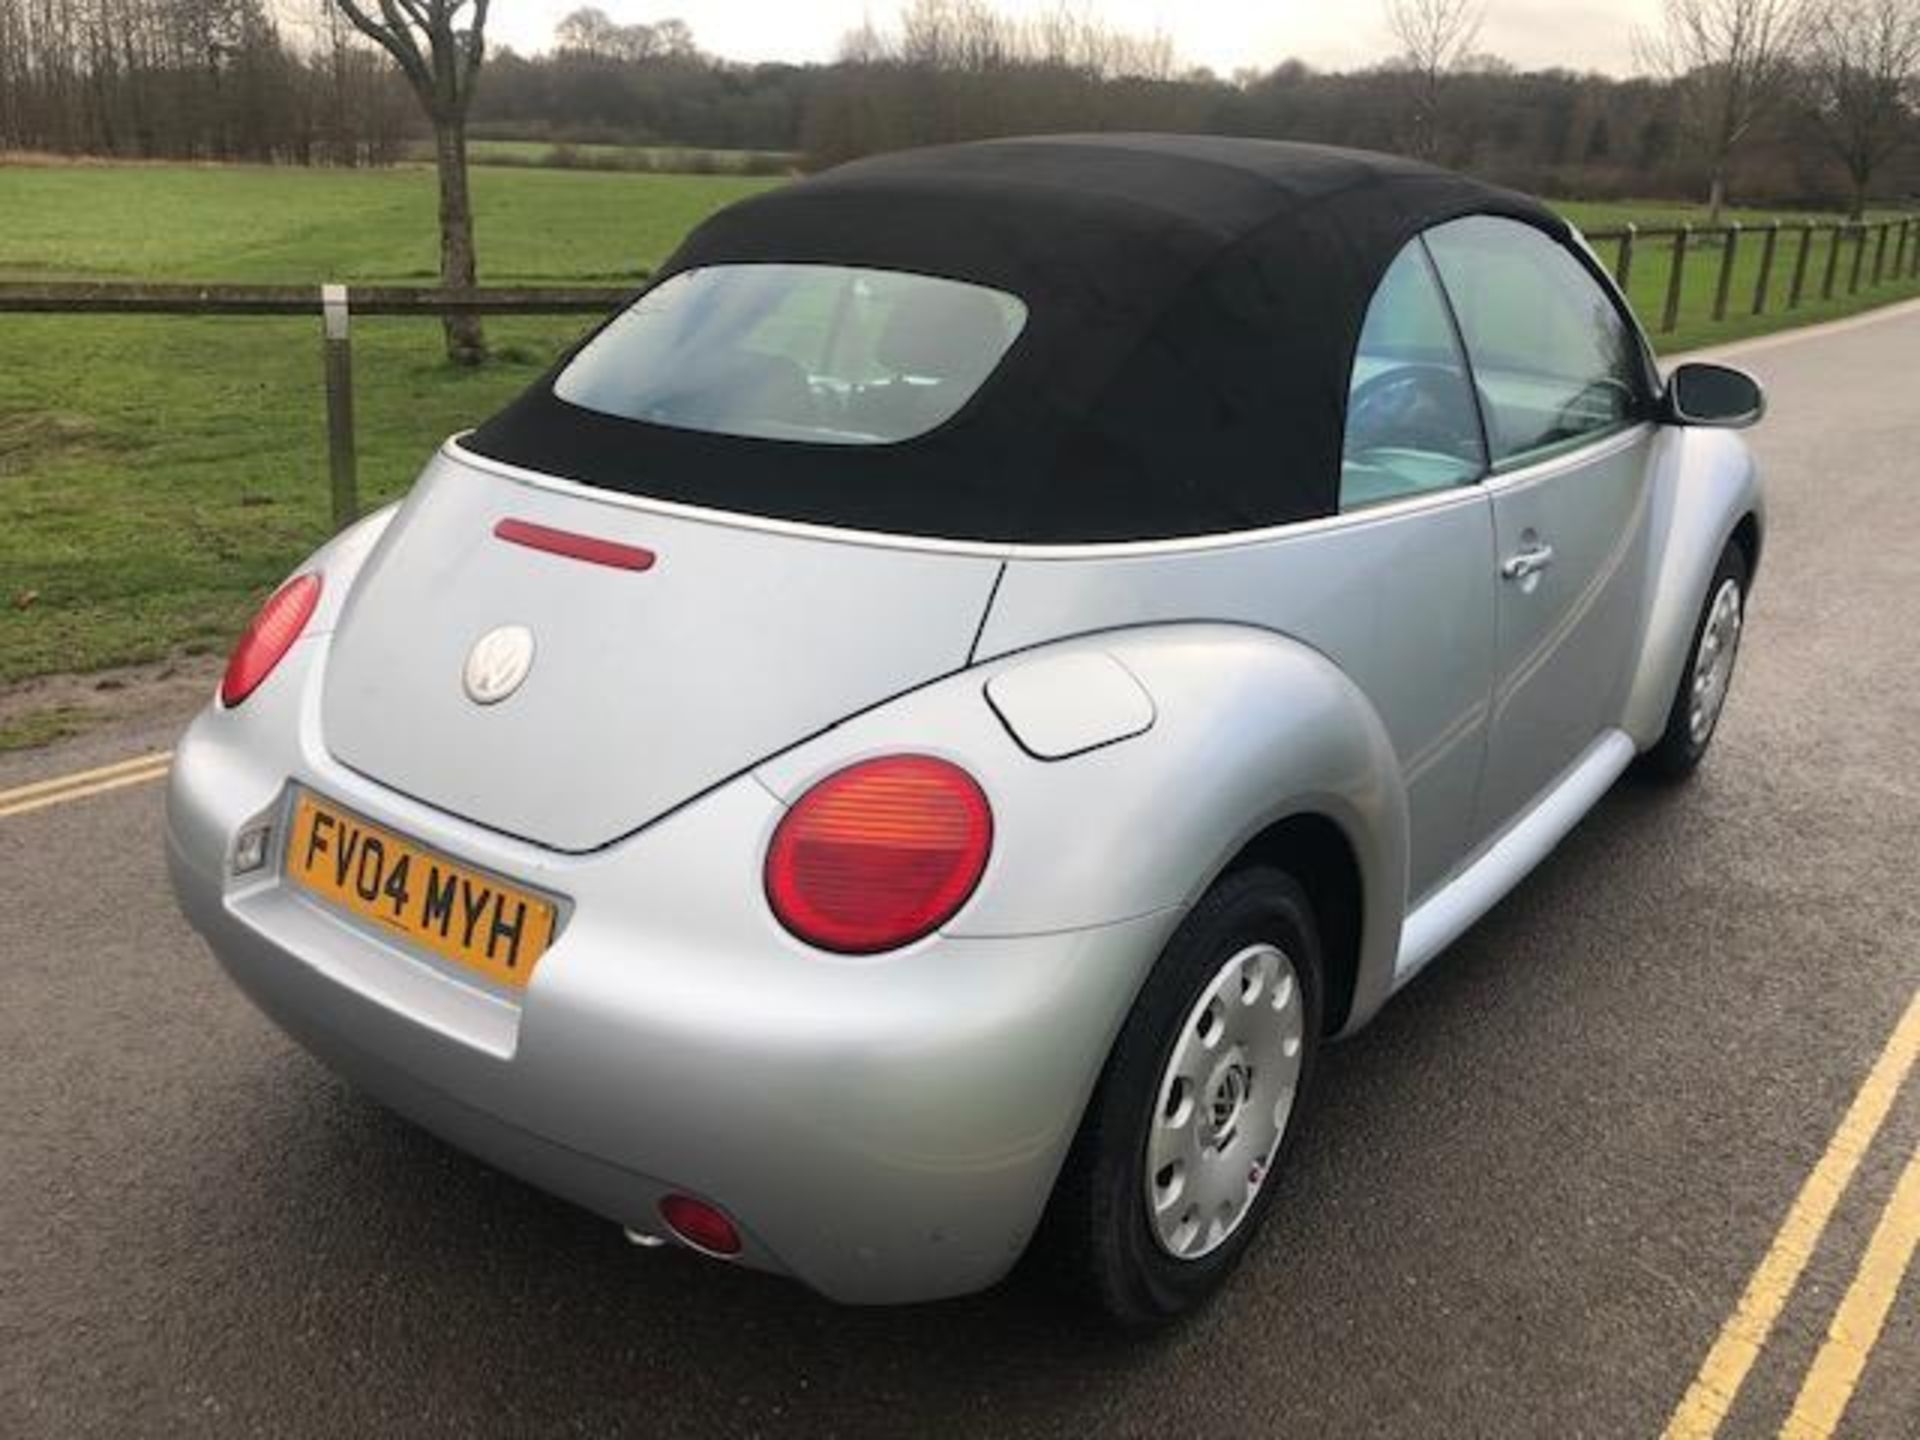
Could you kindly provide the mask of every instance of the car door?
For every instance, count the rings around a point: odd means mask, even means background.
[[[1417,238],[1394,259],[1370,302],[1351,371],[1341,471],[1340,508],[1346,522],[1320,542],[1321,561],[1345,576],[1366,575],[1365,585],[1328,581],[1319,593],[1340,596],[1337,615],[1276,617],[1284,629],[1311,636],[1341,663],[1373,701],[1400,757],[1409,817],[1408,901],[1414,904],[1457,866],[1469,843],[1487,742],[1487,717],[1494,662],[1494,535],[1483,481],[1489,470],[1482,427],[1460,341],[1429,256]],[[1288,566],[1295,581],[1307,572]]]
[[[1433,228],[1425,237],[1461,330],[1486,427],[1497,560],[1496,655],[1487,762],[1473,829],[1480,838],[1494,833],[1529,807],[1621,713],[1630,679],[1647,560],[1652,390],[1643,348],[1613,295],[1569,247],[1533,225],[1477,215]]]

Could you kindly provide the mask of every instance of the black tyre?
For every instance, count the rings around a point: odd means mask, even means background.
[[[1737,544],[1729,543],[1718,561],[1693,630],[1687,662],[1680,679],[1661,739],[1641,757],[1641,772],[1659,781],[1678,782],[1692,775],[1707,752],[1721,716],[1733,676],[1744,619],[1749,573],[1745,555]]]
[[[1272,868],[1250,867],[1224,875],[1186,917],[1155,964],[1115,1042],[1056,1189],[1046,1236],[1075,1286],[1122,1324],[1139,1329],[1171,1320],[1200,1304],[1220,1287],[1252,1242],[1273,1201],[1272,1175],[1288,1149],[1309,1087],[1319,1046],[1324,991],[1321,949],[1309,899],[1292,877]]]

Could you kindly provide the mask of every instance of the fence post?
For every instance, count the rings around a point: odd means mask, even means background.
[[[357,519],[358,503],[354,430],[348,296],[347,287],[338,283],[322,285],[323,341],[332,519],[336,532]]]
[[[1662,327],[1663,332],[1671,332],[1677,324],[1681,298],[1683,275],[1692,225],[1683,223],[1676,232],[1673,244],[1671,266]]]
[[[1913,234],[1909,249],[1908,261],[1910,278],[1920,278],[1920,220],[1913,221]]]
[[[1905,263],[1912,221],[1904,218],[1900,223],[1896,243],[1896,248],[1892,266],[1892,275],[1896,281],[1905,275]]]
[[[1822,287],[1822,300],[1832,300],[1838,269],[1839,254],[1843,241],[1844,225],[1836,221],[1831,230],[1831,243],[1828,250],[1827,260]]]
[[[1890,222],[1882,222],[1878,227],[1871,283],[1876,287],[1883,282],[1888,238]]]
[[[1724,320],[1728,301],[1731,278],[1736,261],[1741,233],[1741,226],[1738,221],[1730,222],[1726,231],[1712,317],[1717,322]]]
[[[1800,228],[1800,239],[1789,296],[1789,309],[1797,309],[1801,302],[1813,238],[1813,226],[1811,222],[1803,222]]]
[[[1756,315],[1763,313],[1767,299],[1781,225],[1780,220],[1776,219],[1769,224],[1764,242],[1760,267],[1754,290],[1751,314]]]
[[[1866,228],[1865,224],[1856,224],[1852,227],[1854,246],[1854,251],[1849,273],[1848,294],[1857,293],[1860,285],[1865,250]]]
[[[1615,272],[1616,283],[1622,293],[1627,293],[1631,277],[1635,238],[1637,233],[1637,224],[1628,221],[1621,233]]]

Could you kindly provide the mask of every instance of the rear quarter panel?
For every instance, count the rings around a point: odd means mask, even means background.
[[[1405,789],[1408,826],[1406,874],[1395,879],[1395,903],[1410,906],[1445,878],[1465,849],[1486,751],[1494,656],[1495,564],[1491,507],[1483,486],[1465,486],[1421,499],[1207,543],[1132,547],[1122,553],[1070,558],[1014,557],[995,597],[977,653],[989,658],[1087,631],[1191,621],[1231,622],[1285,637],[1322,655],[1347,677],[1390,738],[1393,780]]]
[[[1335,823],[1347,837],[1366,882],[1360,960],[1352,1014],[1369,1014],[1389,993],[1405,888],[1408,812],[1391,741],[1365,697],[1337,667],[1306,645],[1251,627],[1197,623],[1135,628],[1084,636],[989,663],[862,716],[760,767],[755,775],[786,804],[824,776],[862,758],[905,750],[946,756],[971,769],[988,793],[995,816],[995,849],[977,892],[943,933],[954,938],[1010,937],[1087,929],[1190,905],[1254,836],[1288,815],[1310,811]],[[1126,667],[1154,699],[1153,726],[1129,738],[1058,761],[1038,759],[1016,741],[986,700],[986,687],[997,673],[1070,649],[1098,651]],[[1113,983],[1130,999],[1152,957],[1117,959]]]

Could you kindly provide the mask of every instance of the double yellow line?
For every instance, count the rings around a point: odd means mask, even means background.
[[[100,767],[0,791],[0,819],[22,815],[82,798],[161,779],[168,773],[172,753],[163,751]]]
[[[1719,1430],[1842,1198],[1920,1054],[1920,994],[1916,992],[1780,1228],[1667,1427],[1669,1440],[1707,1440]],[[1920,1152],[1918,1148],[1905,1166],[1781,1430],[1782,1440],[1814,1440],[1834,1434],[1853,1394],[1920,1240]]]

